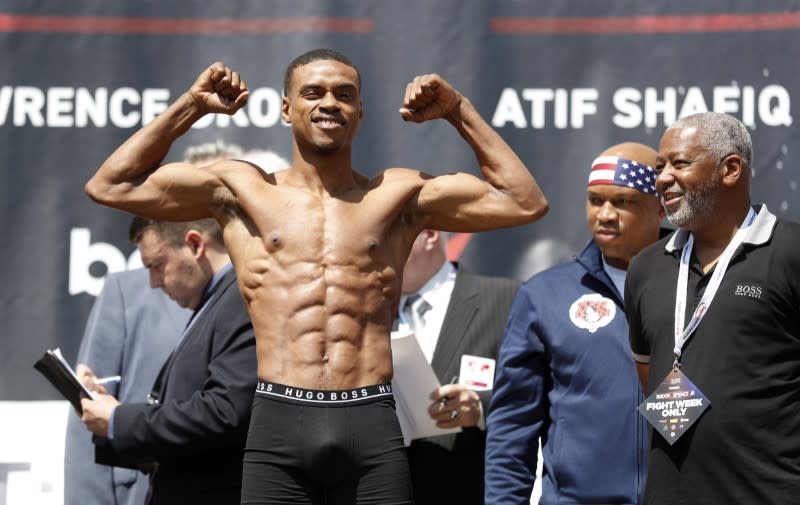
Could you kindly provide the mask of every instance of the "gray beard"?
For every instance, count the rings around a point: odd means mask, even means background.
[[[705,224],[713,218],[713,211],[716,206],[718,198],[716,191],[719,185],[717,180],[713,179],[697,189],[691,192],[685,192],[679,205],[670,209],[663,205],[663,196],[662,199],[662,205],[665,209],[669,222],[678,227],[685,227],[690,224],[695,226]]]

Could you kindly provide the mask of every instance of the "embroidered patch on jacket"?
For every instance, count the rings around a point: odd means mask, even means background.
[[[609,324],[614,318],[616,311],[616,305],[612,300],[599,294],[594,293],[584,295],[575,301],[571,306],[569,310],[570,319],[577,327],[589,330],[592,333]]]

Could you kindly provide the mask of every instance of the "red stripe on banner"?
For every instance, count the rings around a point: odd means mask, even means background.
[[[447,256],[448,261],[457,261],[460,257],[473,235],[472,233],[456,233],[451,235],[446,244]]]
[[[490,20],[490,28],[492,32],[501,33],[531,34],[614,34],[712,32],[790,30],[800,28],[800,12],[778,12],[770,13],[695,15],[665,15],[643,16],[589,17],[495,17]]]
[[[342,17],[280,17],[237,19],[184,19],[124,17],[72,16],[45,16],[0,14],[0,31],[5,32],[103,33],[164,34],[179,34],[183,35],[200,34],[210,35],[287,33],[300,32],[326,32],[369,33],[374,32],[375,26],[372,18]]]

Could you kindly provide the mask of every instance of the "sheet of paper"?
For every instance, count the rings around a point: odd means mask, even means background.
[[[427,361],[414,335],[406,331],[392,332],[392,348],[394,372],[392,387],[397,406],[397,412],[406,445],[414,439],[441,435],[461,431],[461,427],[445,429],[437,427],[435,422],[427,412],[431,402],[430,393],[441,385],[433,370]]]
[[[81,382],[72,368],[64,358],[60,351],[60,348],[56,348],[50,352],[59,360],[59,361],[68,372],[74,377],[87,397],[93,400],[95,399],[93,392],[89,391]]]

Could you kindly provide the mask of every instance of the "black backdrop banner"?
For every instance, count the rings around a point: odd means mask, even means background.
[[[107,272],[125,269],[137,261],[126,235],[129,216],[92,203],[83,193],[83,184],[114,149],[185,90],[210,62],[221,60],[239,71],[253,90],[249,105],[233,117],[208,117],[177,142],[167,160],[179,159],[187,146],[220,139],[249,148],[270,148],[287,158],[290,154],[290,130],[279,118],[283,70],[293,57],[315,47],[330,47],[349,55],[362,72],[365,117],[353,149],[356,169],[370,176],[389,166],[415,167],[436,174],[460,170],[478,174],[473,154],[451,127],[440,122],[419,125],[402,122],[397,111],[407,82],[417,74],[439,72],[466,95],[526,162],[552,204],[548,217],[532,225],[477,235],[467,244],[460,260],[473,271],[523,278],[578,251],[589,237],[584,218],[584,191],[591,160],[608,145],[632,139],[656,147],[665,127],[681,115],[708,110],[727,112],[743,120],[751,130],[755,148],[753,196],[781,217],[800,220],[798,173],[788,160],[800,147],[795,115],[800,81],[800,6],[797,1],[762,0],[683,2],[621,0],[588,2],[445,0],[436,1],[368,2],[353,0],[200,2],[73,0],[4,0],[0,6],[0,148],[2,207],[6,223],[0,263],[5,287],[0,305],[0,400],[56,400],[56,393],[31,367],[46,348],[60,347],[70,361],[74,360],[87,314]]]

